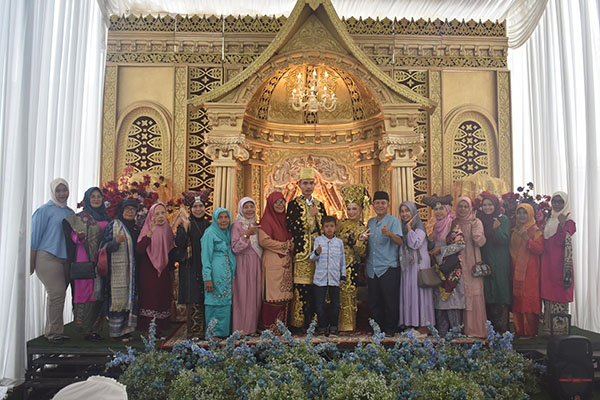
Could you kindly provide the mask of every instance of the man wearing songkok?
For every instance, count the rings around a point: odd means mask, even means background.
[[[291,309],[290,324],[292,328],[303,329],[311,322],[314,310],[310,302],[310,288],[313,281],[315,266],[314,262],[309,257],[312,251],[315,238],[321,234],[321,219],[327,215],[325,208],[322,202],[312,196],[315,185],[315,172],[313,168],[306,167],[301,169],[299,176],[298,185],[302,194],[291,201],[287,208],[286,222],[294,242],[294,270],[293,274],[294,292]]]
[[[387,192],[376,191],[373,198],[373,206],[376,216],[369,220],[367,226],[369,231],[367,256],[368,294],[368,302],[370,315],[380,326],[387,336],[393,336],[396,332],[399,315],[399,290],[400,282],[399,259],[399,247],[402,243],[402,229],[400,219],[388,214],[389,204],[389,196]]]

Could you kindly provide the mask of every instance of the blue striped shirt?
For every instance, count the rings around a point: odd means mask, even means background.
[[[310,255],[310,259],[314,261],[316,266],[313,280],[313,284],[320,286],[339,286],[340,280],[345,281],[346,277],[346,265],[344,247],[342,240],[336,237],[329,239],[323,234],[315,239],[314,248]],[[321,245],[321,254],[317,255],[315,251]]]

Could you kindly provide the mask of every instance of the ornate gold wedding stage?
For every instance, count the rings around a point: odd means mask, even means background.
[[[454,182],[475,174],[499,178],[512,188],[512,170],[509,73],[506,60],[508,47],[505,22],[413,21],[402,19],[340,19],[329,0],[299,0],[289,17],[218,17],[214,16],[111,17],[108,41],[103,117],[101,183],[117,178],[128,163],[138,170],[166,177],[172,198],[184,191],[213,187],[214,203],[234,210],[238,199],[246,195],[263,201],[271,190],[282,190],[289,199],[294,195],[298,171],[307,164],[316,168],[318,177],[317,196],[325,200],[329,213],[342,211],[340,189],[348,183],[365,183],[370,190],[389,190],[395,212],[400,200],[420,200],[425,194],[450,193]],[[289,101],[299,73],[304,76],[313,73],[327,72],[338,104],[334,111],[295,111]]]

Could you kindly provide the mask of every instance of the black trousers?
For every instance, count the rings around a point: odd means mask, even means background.
[[[324,328],[331,327],[337,329],[340,309],[340,288],[337,286],[322,286],[312,285],[315,310],[317,315],[319,328]],[[330,318],[328,318],[325,305],[327,291],[329,291],[330,305]]]
[[[390,268],[381,276],[374,275],[374,278],[368,278],[368,304],[371,318],[377,322],[383,332],[394,336],[397,329],[399,314],[400,267],[395,268]]]

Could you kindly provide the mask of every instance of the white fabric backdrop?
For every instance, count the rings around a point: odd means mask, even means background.
[[[501,21],[507,20],[507,32],[510,47],[519,47],[525,42],[535,28],[548,0],[370,0],[331,0],[340,17],[404,18],[411,19],[465,19]],[[289,15],[296,2],[292,0],[248,0],[244,1],[234,0],[206,1],[190,0],[98,0],[106,17],[112,15],[181,14],[218,15]]]
[[[0,1],[1,34],[0,39],[0,174],[2,181],[0,188],[0,330],[0,377],[21,378],[25,370],[25,341],[39,335],[43,330],[45,306],[45,297],[43,287],[35,275],[29,277],[28,271],[31,216],[34,209],[49,199],[49,181],[56,177],[64,177],[71,185],[70,205],[73,210],[87,187],[97,184],[99,175],[100,130],[106,30],[99,7],[95,1],[68,0]],[[70,307],[66,306],[66,316],[70,317]]]
[[[509,53],[509,67],[512,73],[513,152],[515,185],[522,185],[530,181],[535,183],[538,192],[548,194],[564,189],[570,196],[571,206],[578,232],[574,236],[575,252],[575,301],[572,307],[575,325],[585,329],[600,332],[600,275],[598,267],[600,256],[600,209],[597,203],[600,193],[599,135],[600,97],[600,8],[597,0],[550,0],[547,9],[534,33],[524,46]]]

